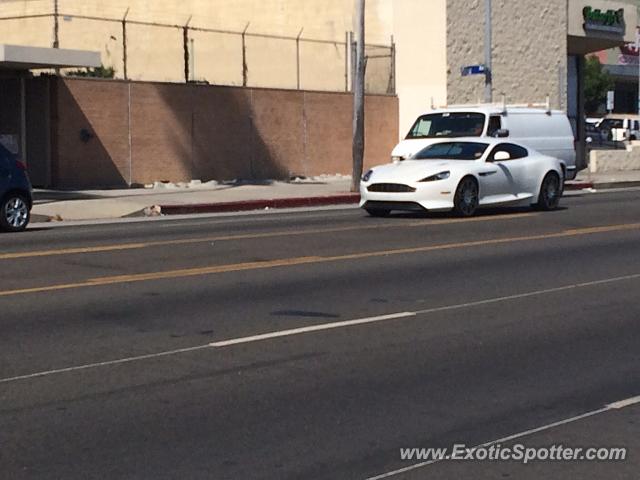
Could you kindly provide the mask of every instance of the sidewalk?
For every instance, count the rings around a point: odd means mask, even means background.
[[[259,210],[270,208],[286,208],[343,204],[356,204],[360,196],[350,193],[350,178],[343,176],[322,176],[291,182],[267,181],[250,183],[244,182],[217,184],[213,182],[202,184],[197,183],[173,185],[156,184],[155,188],[108,190],[59,191],[53,190],[35,190],[35,203],[32,213],[32,222],[95,220],[139,216],[143,216]],[[575,181],[569,182],[567,188],[573,190],[588,188],[601,189],[640,186],[640,171],[633,171],[598,174],[592,174],[585,170],[579,173]]]
[[[279,200],[279,208],[300,206],[300,200],[306,200],[308,205],[314,204],[308,199],[316,199],[317,205],[341,203],[357,203],[357,196],[350,194],[350,177],[330,177],[291,182],[282,182],[270,181],[249,183],[186,185],[159,185],[153,188],[106,190],[61,191],[49,190],[34,190],[35,203],[32,212],[33,222],[72,220],[87,220],[117,218],[148,215],[185,213],[202,213],[206,211],[228,211],[254,209],[263,209],[269,206],[264,204]]]

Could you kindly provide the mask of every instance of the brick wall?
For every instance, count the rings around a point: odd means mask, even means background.
[[[348,94],[190,85],[93,80],[87,79],[58,79],[55,97],[53,172],[55,186],[62,187],[120,186],[164,180],[170,181],[286,178],[292,175],[351,174],[352,97]],[[366,102],[366,165],[386,162],[398,137],[398,99],[390,96],[368,96]]]

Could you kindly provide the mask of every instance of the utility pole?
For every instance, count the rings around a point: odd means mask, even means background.
[[[637,27],[636,34],[636,51],[638,54],[638,107],[638,113],[640,116],[640,27]]]
[[[484,54],[485,60],[484,60],[486,72],[485,75],[485,90],[484,95],[486,103],[492,103],[492,0],[485,0],[485,20],[484,43]]]
[[[357,28],[357,41],[356,58],[352,60],[356,61],[354,89],[354,97],[352,158],[353,162],[352,177],[352,192],[358,192],[360,187],[360,180],[363,172],[365,125],[365,110],[364,99],[366,61],[365,56],[365,0],[357,0],[356,16]]]

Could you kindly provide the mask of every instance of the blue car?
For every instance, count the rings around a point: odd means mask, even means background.
[[[27,174],[25,165],[13,154],[0,144],[0,230],[15,232],[24,230],[27,226],[30,219],[30,213],[32,206],[32,189],[30,181]]]

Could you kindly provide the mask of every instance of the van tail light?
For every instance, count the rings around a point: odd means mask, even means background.
[[[18,169],[26,171],[26,166],[22,161],[18,160],[16,160],[16,166]]]

